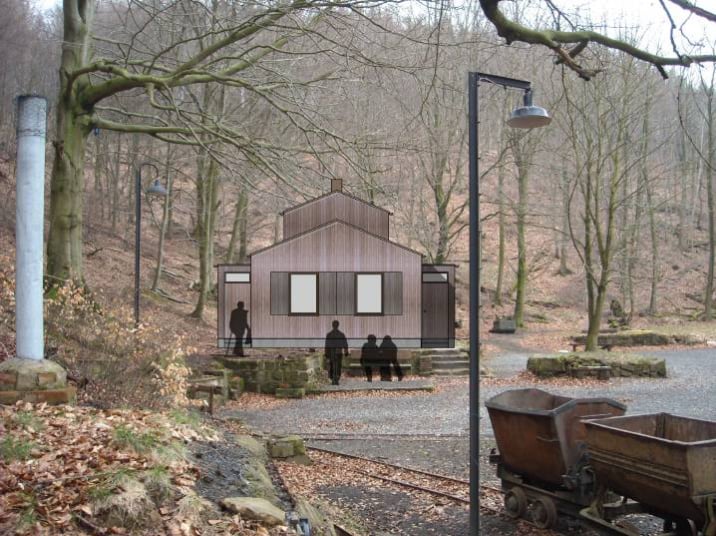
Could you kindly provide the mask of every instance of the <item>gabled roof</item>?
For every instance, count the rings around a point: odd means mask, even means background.
[[[342,191],[332,191],[308,200],[292,207],[286,209],[279,213],[283,216],[287,213],[303,207],[327,197],[333,195],[342,195],[351,199],[362,203],[368,206],[385,212],[392,216],[393,213],[388,210],[368,202],[358,197]]]
[[[406,250],[419,256],[422,258],[424,255],[417,251],[387,239],[383,237],[367,231],[364,229],[339,219],[334,219],[319,226],[310,229],[303,232],[260,249],[249,254],[248,257],[252,257],[257,254],[262,253],[270,249],[274,248],[292,241],[335,224],[340,224],[357,230],[376,239],[386,242],[396,247]]]

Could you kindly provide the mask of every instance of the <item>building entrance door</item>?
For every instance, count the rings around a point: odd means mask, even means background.
[[[449,285],[446,277],[444,281],[438,281],[436,277],[431,281],[425,281],[425,277],[422,283],[422,325],[421,346],[431,348],[448,347],[450,334],[449,325]]]

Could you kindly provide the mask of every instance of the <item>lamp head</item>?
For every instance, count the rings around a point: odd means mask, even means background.
[[[552,120],[547,111],[543,108],[532,104],[532,90],[527,90],[524,95],[523,106],[516,108],[512,113],[507,123],[510,127],[528,129],[540,127],[548,125]]]
[[[147,194],[154,195],[158,195],[164,197],[166,197],[168,193],[165,187],[160,183],[159,179],[155,179],[150,187],[146,191]]]

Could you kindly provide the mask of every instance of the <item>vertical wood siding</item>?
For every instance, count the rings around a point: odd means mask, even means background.
[[[378,336],[390,335],[395,339],[405,338],[419,339],[421,328],[421,256],[415,252],[363,232],[340,221],[252,255],[251,311],[253,338],[290,339],[321,337],[330,330],[333,318],[341,322],[341,329],[348,338],[365,338],[369,333]],[[336,272],[336,302],[351,305],[333,315],[303,316],[271,315],[272,305],[271,284],[272,272]],[[402,280],[401,314],[355,316],[353,272],[400,272]]]
[[[289,314],[290,301],[289,290],[289,272],[270,272],[270,314],[275,315],[285,315]]]
[[[341,220],[388,240],[389,236],[389,213],[379,208],[337,192],[311,201],[303,205],[285,212],[283,219],[283,234],[284,240],[305,232],[335,220]]]
[[[384,293],[383,300],[384,315],[402,315],[403,293],[403,274],[400,272],[388,272],[384,274],[383,291]]]
[[[352,272],[341,272],[337,274],[337,306],[336,313],[340,315],[351,315],[355,314],[355,274]]]
[[[337,272],[321,272],[319,275],[319,313],[322,315],[336,315],[337,295]]]

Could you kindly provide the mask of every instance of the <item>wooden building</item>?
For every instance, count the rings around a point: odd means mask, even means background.
[[[333,180],[329,193],[283,211],[283,240],[251,254],[249,265],[218,265],[218,345],[224,347],[232,342],[228,319],[239,301],[248,312],[253,347],[322,347],[333,320],[337,320],[351,347],[360,348],[371,333],[380,340],[388,334],[399,348],[434,347],[455,347],[455,265],[424,265],[421,254],[389,240],[389,212],[343,192],[341,180]]]

